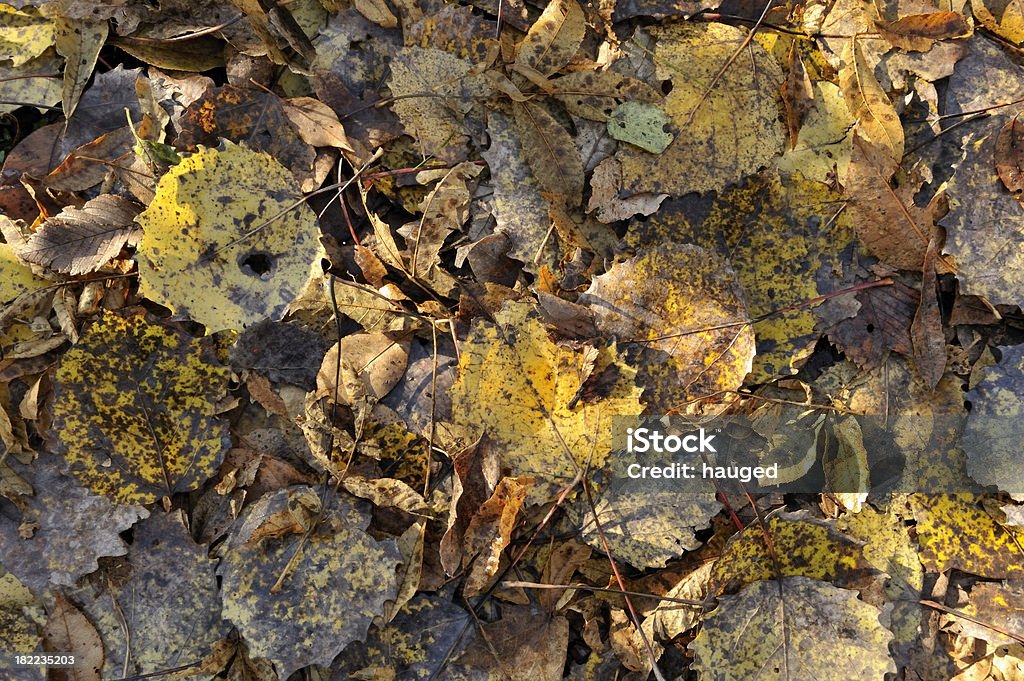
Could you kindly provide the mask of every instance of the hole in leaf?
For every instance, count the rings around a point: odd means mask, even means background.
[[[660,87],[661,90],[664,95],[668,95],[672,91],[673,87],[673,83],[672,83],[671,79],[667,79],[662,81]]]
[[[253,252],[240,256],[238,264],[242,272],[250,276],[258,277],[262,279],[267,279],[274,269],[276,262],[275,257],[268,253],[264,252]]]
[[[866,331],[869,333],[873,333],[875,329],[874,325],[870,323],[866,326]]]

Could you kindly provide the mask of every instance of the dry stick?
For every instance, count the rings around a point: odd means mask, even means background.
[[[968,621],[1010,638],[1020,643],[1024,644],[1024,635],[1009,631],[994,624],[980,619],[962,611],[951,608],[934,601],[928,600],[917,600],[919,604],[926,606]]]
[[[616,589],[583,585],[568,584],[564,585],[556,584],[546,584],[523,581],[502,581],[501,586],[509,588],[552,589],[569,590],[576,590],[614,594],[622,594],[648,598],[688,606],[702,608],[706,606],[705,602],[692,599],[684,599],[633,591],[623,591]]]
[[[706,101],[725,73],[735,61],[744,49],[749,45],[757,31],[760,27],[769,10],[774,2],[774,0],[769,0],[766,4],[761,14],[746,37],[724,64],[712,80],[700,99],[690,112],[683,127],[690,126],[697,111]]]

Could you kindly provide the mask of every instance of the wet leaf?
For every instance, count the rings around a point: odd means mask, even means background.
[[[54,430],[65,449],[73,474],[92,490],[121,503],[151,503],[163,497],[195,488],[215,472],[228,446],[227,425],[215,417],[216,402],[225,393],[230,372],[215,359],[208,344],[147,320],[141,312],[124,316],[107,314],[84,333],[79,343],[64,356],[55,376]]]
[[[634,258],[612,266],[608,273],[594,278],[592,285],[578,301],[594,310],[598,327],[606,336],[614,336],[623,344],[637,343],[640,384],[645,387],[644,400],[659,414],[691,399],[720,391],[737,390],[749,371],[754,354],[754,338],[749,323],[744,295],[728,262],[697,246],[668,244],[662,247],[641,249]]]
[[[745,49],[754,62],[743,68],[731,67],[716,79],[723,65],[744,42],[745,33],[739,29],[721,24],[692,24],[684,22],[670,25],[651,32],[658,41],[654,56],[658,79],[670,83],[671,89],[665,100],[665,110],[681,132],[660,156],[627,147],[619,152],[623,175],[623,189],[628,192],[663,192],[675,196],[694,191],[720,190],[755,171],[782,150],[786,134],[780,121],[781,109],[777,90],[783,79],[781,66],[754,41]]]
[[[20,251],[21,257],[27,261],[46,266],[56,271],[72,275],[79,275],[97,270],[119,254],[124,244],[136,242],[140,234],[134,220],[140,209],[136,204],[113,195],[101,195],[78,208],[69,207],[56,216],[47,220]]]
[[[690,646],[696,657],[694,665],[702,679],[719,679],[723,681],[757,678],[762,679],[833,678],[837,670],[853,678],[878,678],[897,669],[887,650],[893,634],[879,623],[880,610],[857,599],[856,593],[804,577],[787,577],[779,580],[754,582],[735,595],[721,598],[717,609],[706,616],[701,632]]]
[[[145,296],[205,325],[208,332],[226,329],[241,329],[265,318],[280,319],[308,281],[322,272],[320,260],[326,256],[320,242],[313,211],[304,203],[298,203],[299,193],[291,174],[272,157],[226,142],[223,150],[203,149],[189,156],[160,179],[155,199],[137,219],[144,232],[138,251],[141,291]]]
[[[393,540],[376,541],[363,531],[369,522],[369,515],[345,496],[334,497],[310,533],[282,537],[251,545],[248,539],[266,516],[286,508],[290,497],[308,488],[287,488],[263,496],[237,524],[229,538],[219,572],[223,580],[222,591],[224,616],[238,626],[254,656],[270,659],[283,679],[294,671],[309,664],[327,665],[350,642],[363,639],[374,616],[382,614],[386,600],[393,599],[397,590],[394,569],[400,558]]]
[[[602,467],[611,449],[611,416],[640,414],[639,392],[632,384],[632,372],[621,366],[621,376],[606,397],[592,404],[568,405],[583,381],[584,354],[553,343],[529,304],[509,303],[496,316],[496,323],[481,321],[476,323],[468,339],[462,344],[458,379],[452,389],[453,420],[475,432],[486,432],[502,461],[516,475],[529,475],[538,479],[530,498],[544,499],[573,478],[579,466]],[[615,348],[606,348],[601,354],[604,367],[617,362]]]

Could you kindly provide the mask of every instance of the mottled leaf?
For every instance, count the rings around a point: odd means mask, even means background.
[[[1012,192],[1021,192],[1024,188],[1024,124],[1020,120],[1018,116],[1014,116],[999,132],[995,141],[995,159],[996,169],[1000,179],[1008,190]]]
[[[73,115],[87,83],[91,77],[101,49],[106,41],[108,33],[108,22],[75,21],[58,15],[54,19],[55,40],[57,50],[66,60],[63,90],[63,111],[66,118],[70,119]]]
[[[537,478],[537,485],[531,493],[531,500],[545,500],[574,477],[578,466],[589,465],[593,468],[603,467],[612,445],[611,416],[616,415],[634,415],[640,413],[639,392],[632,384],[632,371],[622,365],[620,377],[606,397],[591,404],[581,403],[568,406],[582,383],[581,373],[586,359],[584,353],[553,343],[528,303],[508,303],[496,316],[496,323],[478,321],[461,348],[458,379],[452,390],[453,420],[477,433],[485,431],[503,462],[516,475],[530,475]],[[599,364],[603,367],[619,362],[612,346],[602,351]]]
[[[219,572],[222,578],[223,615],[237,625],[254,656],[272,660],[281,678],[288,678],[295,670],[310,664],[327,665],[351,641],[363,639],[373,618],[383,613],[385,602],[396,597],[395,569],[400,557],[393,540],[376,541],[363,531],[369,522],[369,515],[345,496],[332,496],[311,533],[273,538],[250,544],[251,534],[269,514],[286,509],[291,497],[311,488],[292,487],[263,496],[236,525],[227,542]]]
[[[962,446],[968,456],[967,469],[972,478],[984,485],[991,485],[1020,499],[1024,499],[1024,468],[1020,464],[1021,425],[1024,419],[1024,393],[1021,383],[1024,378],[1024,346],[1001,348],[1002,359],[999,364],[983,369],[980,373],[980,379],[965,396],[972,406],[962,438]]]
[[[8,4],[0,5],[0,61],[11,60],[15,68],[41,55],[54,44],[55,36],[53,23],[41,15],[37,9],[33,7],[18,9]]]
[[[953,495],[930,495],[918,494],[911,498],[913,511],[916,518],[921,561],[929,572],[943,572],[952,568],[982,577],[996,579],[1020,576],[1024,571],[1024,549],[1015,533],[998,524],[991,515],[977,504],[977,497],[969,494]]]
[[[593,71],[585,70],[570,73],[550,81],[550,93],[565,105],[567,110],[574,115],[601,122],[606,121],[616,106],[627,101],[637,102],[658,103],[663,99],[662,94],[646,83],[614,71]]]
[[[230,371],[218,362],[208,344],[167,327],[149,322],[142,313],[121,316],[108,313],[83,334],[79,343],[64,355],[54,380],[54,430],[76,477],[91,489],[120,503],[151,503],[162,497],[194,489],[215,472],[228,446],[227,425],[216,418],[216,402],[226,392]]]
[[[627,193],[654,192],[677,196],[693,191],[720,190],[755,171],[782,150],[786,136],[785,127],[782,123],[778,89],[783,80],[782,68],[755,40],[743,49],[750,61],[745,68],[731,67],[717,77],[724,64],[745,41],[746,35],[741,29],[717,23],[710,24],[679,22],[651,31],[657,41],[654,57],[657,78],[671,89],[665,100],[666,112],[681,132],[664,152],[658,155],[631,148],[622,148],[618,154],[623,168],[623,188]]]
[[[273,157],[226,142],[223,150],[203,149],[187,157],[159,180],[155,199],[137,219],[144,232],[138,251],[141,294],[205,325],[208,332],[226,329],[241,329],[264,318],[280,319],[308,281],[322,272],[321,261],[325,256],[312,210],[302,202],[293,177]]]
[[[881,678],[887,673],[896,673],[896,667],[887,650],[893,634],[880,623],[880,610],[859,600],[856,593],[804,577],[787,577],[782,579],[754,582],[735,595],[721,598],[718,607],[706,616],[700,633],[690,646],[696,658],[694,665],[703,681],[745,681],[756,678],[762,681],[787,681],[791,679]]]
[[[14,575],[7,572],[0,565],[0,636],[9,647],[9,653],[29,653],[35,651],[41,640],[41,626],[45,621],[45,612],[42,606],[31,593]],[[7,659],[2,664],[11,662]]]
[[[568,63],[578,50],[586,31],[585,16],[576,0],[550,0],[542,15],[530,28],[526,36],[516,50],[516,63],[533,69],[546,76],[555,73]]]
[[[698,246],[670,243],[658,248],[644,248],[632,259],[616,264],[605,274],[595,277],[591,286],[578,302],[591,307],[595,314],[598,327],[605,335],[616,337],[628,349],[633,342],[639,355],[639,383],[645,388],[644,399],[657,413],[662,413],[690,399],[718,392],[738,389],[749,371],[754,354],[754,335],[750,327],[744,296],[734,272],[727,261]]]
[[[513,109],[516,127],[522,152],[541,189],[549,194],[560,196],[569,207],[575,207],[581,202],[584,183],[584,174],[582,161],[568,132],[543,105],[527,102],[513,102]]]

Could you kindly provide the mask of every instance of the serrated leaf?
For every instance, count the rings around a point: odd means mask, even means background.
[[[85,203],[81,208],[67,207],[58,215],[47,220],[39,231],[34,233],[20,253],[21,257],[27,261],[46,266],[58,272],[74,275],[83,274],[97,270],[117,255],[125,244],[135,242],[141,233],[134,221],[141,208],[137,204],[113,195],[105,194]]]
[[[108,313],[82,335],[79,343],[64,355],[54,380],[54,429],[74,475],[93,491],[121,503],[151,503],[165,496],[194,489],[214,473],[230,443],[227,424],[216,418],[216,403],[224,394],[231,371],[217,362],[208,344],[147,320],[140,312],[123,317]]]
[[[526,36],[517,48],[516,63],[533,69],[546,76],[553,74],[567,64],[579,48],[586,31],[585,16],[576,0],[550,0],[542,15],[530,28]]]
[[[544,106],[531,102],[513,102],[513,110],[521,148],[533,174],[543,191],[560,197],[570,208],[581,204],[584,182],[584,171],[582,161],[569,133]]]
[[[225,617],[237,625],[254,656],[272,660],[280,678],[287,678],[297,669],[312,664],[327,665],[350,642],[363,639],[373,618],[383,613],[386,601],[395,598],[397,587],[394,569],[401,558],[393,540],[377,541],[364,532],[371,517],[346,496],[333,496],[310,534],[286,536],[250,544],[249,537],[267,515],[287,509],[289,500],[297,494],[319,494],[308,487],[292,487],[267,494],[250,508],[248,515],[238,521],[227,542],[219,572],[223,579],[222,594]]]
[[[301,195],[292,175],[272,157],[225,141],[223,150],[202,148],[196,153],[186,157],[160,179],[154,200],[137,219],[144,232],[138,250],[141,294],[205,325],[208,332],[226,329],[241,329],[265,318],[280,320],[308,281],[322,273],[321,261],[325,256],[313,211],[304,203],[297,203]]]
[[[788,681],[792,679],[880,679],[887,673],[896,673],[896,666],[888,653],[888,645],[894,635],[879,622],[880,610],[857,599],[857,593],[804,577],[788,577],[775,581],[760,581],[746,587],[736,595],[721,598],[717,609],[707,615],[700,633],[690,646],[695,656],[694,666],[703,681],[747,681],[755,678],[761,681]]]

